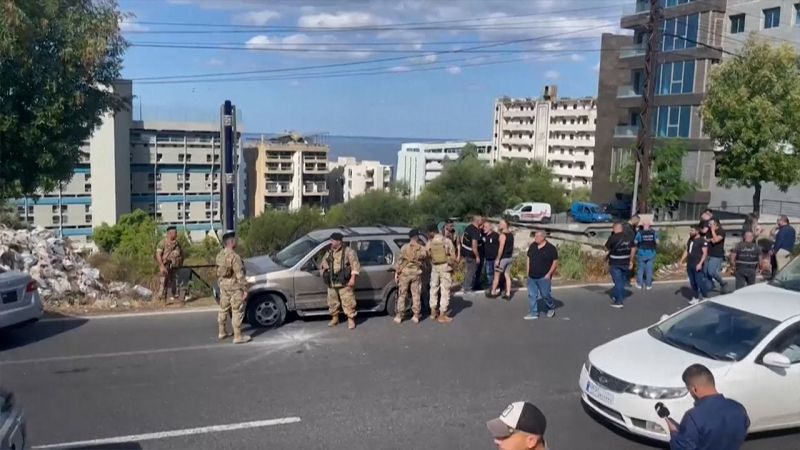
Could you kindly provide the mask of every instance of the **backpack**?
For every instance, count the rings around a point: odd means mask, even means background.
[[[444,242],[440,242],[432,241],[430,246],[431,262],[436,265],[448,263],[448,257],[446,249]]]

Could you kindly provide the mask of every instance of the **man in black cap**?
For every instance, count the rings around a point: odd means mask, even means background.
[[[420,232],[413,228],[409,233],[410,242],[406,244],[401,248],[398,262],[395,273],[395,280],[398,284],[398,294],[396,314],[394,322],[400,324],[404,318],[406,301],[410,290],[412,301],[412,321],[418,324],[421,319],[421,277],[423,269],[428,257],[428,253],[425,247],[420,243],[419,238]]]
[[[360,264],[356,253],[349,247],[343,246],[343,235],[337,231],[330,235],[331,242],[330,247],[323,257],[321,267],[323,277],[328,287],[327,292],[327,300],[331,320],[328,326],[333,327],[339,323],[339,313],[343,309],[348,321],[348,328],[352,330],[356,327],[355,319],[357,312],[357,305],[353,290],[356,284],[356,280],[360,270]]]
[[[159,296],[163,301],[165,305],[168,303],[168,297],[174,300],[178,292],[178,288],[176,280],[178,270],[182,267],[184,255],[183,251],[177,237],[177,231],[175,226],[169,226],[166,233],[166,237],[158,244],[155,257],[162,277],[159,292]],[[183,300],[183,294],[181,296]]]
[[[498,418],[488,421],[487,426],[494,438],[495,444],[502,450],[546,450],[544,436],[546,428],[546,418],[539,408],[528,402],[515,402],[508,406]]]

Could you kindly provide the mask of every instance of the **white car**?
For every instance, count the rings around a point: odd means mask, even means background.
[[[759,284],[691,306],[661,320],[658,324],[621,337],[592,350],[579,376],[583,402],[600,416],[616,426],[634,434],[661,441],[669,441],[669,436],[664,419],[659,418],[654,408],[659,401],[667,406],[673,419],[680,421],[685,412],[694,406],[681,378],[683,371],[692,364],[699,363],[709,368],[715,376],[717,388],[722,394],[743,404],[751,420],[750,432],[800,427],[800,258],[793,261],[768,284]]]
[[[514,222],[530,222],[549,223],[551,219],[552,211],[551,205],[547,203],[526,202],[517,205],[513,208],[504,210],[504,215]]]
[[[0,267],[0,329],[29,324],[35,322],[43,316],[43,307],[40,297],[37,284],[28,274],[16,271],[6,271]]]

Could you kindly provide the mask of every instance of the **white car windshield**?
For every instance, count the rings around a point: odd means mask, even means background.
[[[771,285],[785,289],[795,291],[800,291],[800,258],[795,258],[780,271],[770,283]]]
[[[288,268],[292,267],[296,264],[306,255],[314,249],[319,243],[316,241],[308,237],[304,237],[294,242],[279,252],[273,257],[273,261],[279,265]]]
[[[648,329],[649,335],[663,342],[685,351],[717,360],[740,361],[771,331],[780,323],[771,319],[711,302],[706,302],[686,310]]]

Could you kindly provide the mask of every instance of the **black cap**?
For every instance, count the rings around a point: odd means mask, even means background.
[[[177,230],[176,226],[172,225],[171,225],[166,228],[166,230],[167,232],[175,230]]]
[[[339,232],[335,232],[330,235],[330,239],[333,240],[338,241],[342,241],[343,239],[343,235]]]
[[[421,234],[420,233],[418,229],[411,229],[408,234],[408,235],[410,238],[417,237]]]
[[[491,420],[487,422],[487,427],[494,437],[501,439],[507,438],[516,431],[527,433],[533,435],[544,436],[546,428],[546,418],[540,409],[534,405],[528,402],[515,402],[508,406],[498,418]]]
[[[235,237],[235,232],[231,231],[227,232],[222,235],[222,240],[224,241]]]

